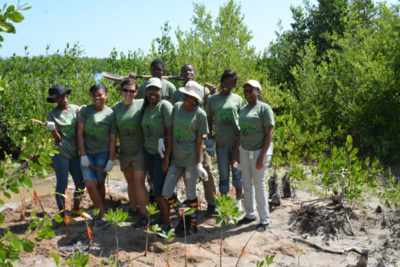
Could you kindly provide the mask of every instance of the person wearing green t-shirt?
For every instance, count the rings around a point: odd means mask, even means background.
[[[108,96],[107,91],[107,87],[101,84],[95,84],[90,89],[90,93],[92,97],[93,104],[87,106],[81,109],[78,117],[77,130],[77,142],[79,151],[81,158],[81,168],[85,184],[91,199],[95,207],[99,209],[99,215],[94,218],[93,223],[96,227],[104,224],[102,218],[104,214],[105,184],[106,172],[111,171],[113,165],[113,161],[115,153],[115,130],[113,126],[113,111],[105,103]]]
[[[142,151],[144,140],[143,132],[141,126],[141,120],[144,108],[144,99],[134,99],[137,92],[137,83],[135,79],[131,78],[123,80],[120,87],[123,100],[115,104],[112,108],[114,112],[114,126],[116,129],[120,144],[120,166],[128,185],[128,194],[130,202],[130,207],[132,211],[136,210],[137,201],[140,207],[140,217],[134,226],[137,227],[142,227],[146,225],[148,221],[146,206],[148,203],[148,194],[145,185],[146,170]]]
[[[152,76],[160,79],[162,83],[161,94],[162,94],[161,98],[170,101],[171,98],[176,89],[175,85],[167,80],[163,79],[162,78],[163,75],[165,71],[165,66],[164,62],[160,59],[156,59],[152,61],[150,68],[150,72]],[[146,96],[146,89],[148,85],[149,81],[149,80],[141,84],[135,98],[140,99],[144,99]]]
[[[201,100],[200,92],[204,88],[195,81],[188,81],[184,87],[178,88],[183,94],[183,102],[179,102],[174,105],[173,118],[173,131],[172,160],[163,186],[162,195],[164,198],[164,205],[173,195],[175,187],[179,178],[184,174],[187,198],[189,206],[195,209],[194,213],[188,216],[184,223],[183,218],[175,229],[175,233],[179,236],[184,236],[186,228],[186,233],[197,232],[197,207],[198,203],[196,189],[196,184],[199,175],[205,179],[209,178],[202,164],[203,160],[203,135],[208,133],[207,119],[205,111],[198,105]],[[169,221],[169,208],[161,208],[163,219]]]
[[[240,133],[240,137],[236,145],[233,166],[238,166],[238,155],[240,150],[239,160],[243,178],[244,198],[244,207],[246,214],[237,224],[241,225],[250,223],[256,220],[256,215],[258,211],[260,221],[256,228],[257,231],[265,231],[270,222],[269,213],[268,199],[265,182],[265,175],[273,150],[272,142],[274,126],[274,119],[272,110],[269,105],[261,101],[261,86],[257,80],[250,80],[243,84],[244,91],[244,95],[248,103],[240,112],[239,119]]]
[[[227,194],[230,188],[229,183],[229,174],[230,168],[232,173],[232,183],[235,188],[237,200],[241,200],[242,194],[242,178],[240,170],[232,166],[235,145],[239,136],[239,124],[238,120],[240,111],[243,106],[243,101],[241,97],[231,91],[236,86],[237,80],[237,75],[235,71],[231,70],[225,70],[221,77],[221,89],[219,93],[212,96],[207,99],[206,110],[208,118],[208,123],[210,131],[209,138],[214,138],[212,131],[214,125],[217,159],[219,174],[219,192],[222,194]]]
[[[71,89],[67,89],[60,84],[56,84],[49,89],[49,95],[47,98],[47,102],[57,104],[57,106],[48,113],[46,125],[47,130],[51,132],[56,144],[56,147],[59,153],[51,157],[56,175],[56,191],[55,196],[57,205],[62,214],[66,208],[65,205],[65,199],[63,195],[67,189],[68,179],[68,173],[70,173],[75,184],[74,201],[72,213],[79,216],[90,218],[90,217],[86,212],[79,208],[81,203],[85,186],[83,180],[81,172],[77,147],[76,142],[76,127],[77,115],[79,108],[77,105],[69,104],[68,99]]]
[[[203,180],[204,193],[207,204],[207,216],[212,216],[215,212],[215,201],[214,197],[216,193],[214,178],[212,172],[212,165],[210,156],[206,150],[203,150],[203,167],[207,172],[208,176],[208,180]],[[190,81],[194,81],[196,74],[193,64],[184,64],[181,69],[181,76],[183,80],[183,87]],[[206,83],[205,84],[198,93],[201,98],[198,102],[200,107],[204,107],[205,104],[209,95],[213,95],[216,91],[216,86]],[[183,101],[183,93],[178,90],[176,90],[170,99],[173,104]]]
[[[167,171],[169,167],[171,151],[172,151],[172,118],[173,106],[169,101],[162,99],[162,84],[160,79],[156,78],[150,78],[147,84],[145,104],[145,108],[141,123],[144,134],[144,152],[146,169],[153,183],[153,191],[159,207],[161,210],[169,207],[162,197],[162,191]],[[166,231],[170,229],[169,218],[163,220],[163,224],[162,229]]]

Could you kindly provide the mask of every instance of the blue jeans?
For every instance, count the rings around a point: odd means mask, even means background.
[[[219,175],[219,192],[222,194],[227,194],[230,188],[229,183],[229,174],[230,168],[232,173],[232,185],[237,189],[242,189],[242,176],[241,171],[236,168],[232,168],[232,163],[234,151],[234,147],[223,147],[216,144],[216,151],[218,167]]]
[[[91,166],[97,168],[103,169],[108,161],[109,153],[107,150],[106,152],[102,152],[94,155],[91,155],[87,154],[87,156]],[[84,181],[85,180],[97,180],[102,181],[100,180],[105,180],[106,176],[106,172],[97,171],[93,169],[81,166],[82,173]]]
[[[72,177],[75,186],[74,197],[74,202],[80,202],[82,198],[85,186],[83,182],[83,178],[81,173],[80,164],[80,158],[78,157],[71,159],[67,159],[57,154],[51,157],[53,163],[56,176],[56,193],[55,195],[57,206],[65,209],[65,198],[59,194],[64,194],[68,184],[68,173],[70,173]]]
[[[162,195],[162,191],[164,183],[166,177],[166,173],[163,172],[162,168],[162,164],[163,160],[159,154],[157,154],[153,155],[149,153],[144,149],[143,150],[144,158],[146,169],[153,183],[153,187],[154,193],[156,197],[161,197]]]

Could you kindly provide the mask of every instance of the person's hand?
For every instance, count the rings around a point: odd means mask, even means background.
[[[238,161],[237,160],[233,160],[232,165],[232,167],[237,169],[240,170],[240,165]]]
[[[162,159],[163,157],[164,159],[165,146],[163,138],[160,138],[158,141],[158,151]]]
[[[132,72],[127,76],[130,78],[132,78],[136,80],[136,73]]]
[[[112,160],[108,160],[104,169],[107,173],[108,172],[112,170],[113,166],[113,161]]]
[[[260,170],[261,169],[264,167],[264,156],[266,155],[262,155],[261,152],[257,159],[256,164],[256,169]]]
[[[49,131],[53,131],[56,129],[56,125],[55,122],[49,121],[48,120],[45,124],[47,130]]]
[[[86,156],[81,156],[81,161],[80,159],[81,163],[81,166],[87,168],[89,168],[90,164],[90,163],[87,156],[85,155]]]
[[[210,94],[208,95],[213,95],[217,92],[217,88],[216,85],[211,84],[209,83],[205,83],[204,86],[208,88],[210,90]]]
[[[208,175],[202,164],[203,163],[198,163],[197,166],[197,168],[199,176],[201,176],[203,179],[203,181],[207,181],[208,179]]]

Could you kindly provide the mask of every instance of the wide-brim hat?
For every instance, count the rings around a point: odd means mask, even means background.
[[[204,90],[203,86],[198,83],[195,81],[188,81],[184,87],[180,87],[179,90],[180,92],[194,97],[200,101],[201,103],[202,101],[202,91]]]
[[[146,85],[146,89],[151,86],[154,86],[161,89],[162,87],[162,82],[159,78],[155,77],[153,77],[149,79],[147,84]]]
[[[54,103],[54,100],[60,96],[67,94],[69,95],[71,93],[71,89],[65,87],[59,84],[55,84],[57,85],[52,86],[48,91],[49,96],[47,98],[47,102],[52,103]]]
[[[253,87],[254,88],[259,88],[257,89],[261,90],[261,86],[259,82],[255,80],[248,80],[248,81],[242,84],[242,87],[246,86],[244,85],[249,85]]]

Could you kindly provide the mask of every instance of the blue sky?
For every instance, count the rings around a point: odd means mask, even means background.
[[[218,15],[219,9],[228,0],[191,1],[185,0],[170,0],[166,1],[156,0],[151,1],[125,0],[87,0],[83,1],[73,0],[52,0],[28,1],[21,0],[21,4],[27,2],[33,8],[24,12],[25,20],[15,25],[17,34],[4,34],[5,40],[3,47],[0,51],[0,57],[8,57],[14,54],[25,56],[24,46],[28,46],[29,55],[36,55],[45,54],[46,45],[50,45],[50,54],[58,49],[62,52],[68,42],[72,44],[78,42],[80,46],[85,52],[85,56],[96,57],[108,57],[113,48],[124,52],[140,49],[146,52],[150,51],[152,39],[161,36],[161,27],[167,20],[174,32],[178,26],[183,30],[188,30],[191,25],[191,17],[193,13],[193,3],[203,3],[214,18]],[[303,4],[303,0],[243,0],[236,2],[241,4],[241,10],[245,17],[244,22],[252,32],[253,36],[251,43],[259,50],[263,51],[275,37],[275,31],[279,31],[278,22],[280,21],[284,29],[289,29],[291,21],[290,5],[298,6]],[[7,4],[16,4],[18,1],[6,1]],[[387,3],[398,3],[400,0],[392,0]],[[311,0],[314,4],[316,0]]]

